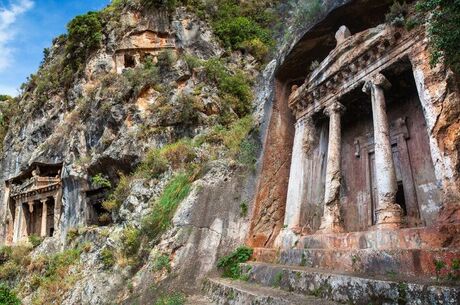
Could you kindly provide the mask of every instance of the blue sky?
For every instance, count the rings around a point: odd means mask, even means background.
[[[43,56],[43,49],[50,46],[53,38],[61,34],[66,32],[66,25],[74,16],[79,15],[91,10],[98,10],[106,6],[111,0],[0,0],[0,94],[17,95],[19,87],[31,73],[35,73]]]

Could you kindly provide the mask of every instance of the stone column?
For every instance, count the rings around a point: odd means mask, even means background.
[[[298,120],[295,125],[295,132],[291,160],[289,179],[286,202],[284,222],[284,226],[282,230],[275,241],[275,247],[288,248],[293,246],[297,241],[301,232],[300,222],[301,208],[305,192],[305,171],[307,158],[304,147],[308,137],[308,131],[311,127],[311,118],[305,117]]]
[[[15,208],[15,214],[13,226],[13,244],[17,243],[19,239],[20,235],[20,226],[22,218],[21,208],[21,204],[13,199]]]
[[[42,212],[41,225],[41,229],[40,233],[41,237],[46,237],[47,235],[47,199],[43,199],[41,200],[40,200],[42,204]]]
[[[364,84],[363,91],[371,95],[372,101],[373,121],[374,133],[376,180],[377,195],[376,216],[376,224],[377,228],[400,228],[402,220],[402,209],[396,202],[397,184],[395,166],[394,168],[393,156],[390,139],[390,134],[385,102],[384,89],[388,89],[392,86],[382,74],[378,73]]]
[[[319,232],[322,233],[331,233],[344,232],[344,229],[340,213],[340,197],[339,199],[341,182],[341,115],[344,111],[345,107],[337,101],[335,101],[326,108],[324,112],[329,118],[329,133],[326,171],[324,205],[324,211]]]
[[[300,217],[302,198],[305,191],[305,165],[306,157],[303,149],[304,145],[307,125],[308,125],[308,118],[300,118],[295,125],[295,133],[291,161],[289,181],[287,194],[285,215],[284,226],[289,229],[296,231],[299,229]]]

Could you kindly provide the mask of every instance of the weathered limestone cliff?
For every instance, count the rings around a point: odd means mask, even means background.
[[[384,19],[393,1],[338,0],[310,1],[223,1],[223,5],[200,1],[132,1],[115,1],[101,12],[78,17],[69,24],[69,34],[55,39],[38,72],[25,83],[20,98],[9,103],[11,115],[1,157],[0,217],[1,221],[0,279],[27,304],[210,304],[455,304],[460,298],[458,275],[460,215],[459,98],[458,76],[446,64],[430,65],[429,41],[423,23],[411,30]],[[412,7],[397,12],[396,18],[407,19],[416,13]],[[242,282],[221,280],[219,267]],[[230,34],[237,29],[249,36],[242,42]],[[251,256],[257,262],[235,265]],[[225,256],[237,248],[235,256]]]

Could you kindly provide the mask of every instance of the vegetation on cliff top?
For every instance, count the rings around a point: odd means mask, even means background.
[[[456,0],[420,0],[417,4],[417,9],[427,14],[427,13],[431,14],[428,20],[428,31],[432,49],[432,54],[431,63],[434,65],[438,63],[442,57],[445,61],[455,72],[460,73],[460,17],[460,1]]]

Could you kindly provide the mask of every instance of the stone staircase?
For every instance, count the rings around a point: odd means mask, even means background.
[[[453,259],[460,259],[460,249],[449,244],[452,228],[445,240],[438,229],[419,228],[394,231],[375,231],[351,233],[312,235],[303,237],[296,245],[294,249],[279,250],[259,248],[254,251],[255,261],[242,264],[243,278],[249,279],[245,282],[220,279],[209,279],[204,286],[205,291],[216,305],[249,305],[262,304],[266,305],[303,304],[346,304],[369,305],[411,304],[430,305],[434,304],[453,305],[460,304],[460,282],[446,281],[447,270],[441,271],[441,280],[436,278],[436,269],[434,260],[443,261],[449,267]],[[459,229],[458,225],[454,231]]]

